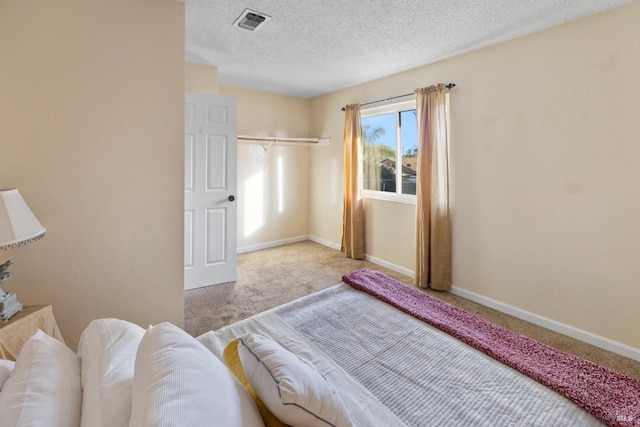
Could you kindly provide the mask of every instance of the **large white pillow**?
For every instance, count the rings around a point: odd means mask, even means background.
[[[239,426],[264,426],[258,410],[246,391],[222,362],[194,338],[170,323],[162,323],[148,328],[138,348],[134,371],[131,426],[195,426],[216,425],[228,427]]]
[[[13,370],[6,381],[0,394],[0,419],[3,426],[23,426],[72,427],[80,425],[81,400],[82,396],[80,373],[80,358],[64,344],[38,329],[35,334],[26,342],[18,356]]]
[[[262,401],[275,416],[285,423],[294,426],[322,427],[331,426],[352,426],[349,413],[341,398],[333,386],[312,364],[290,352],[268,337],[256,334],[247,334],[239,337],[238,351],[244,371],[250,383]]]
[[[91,322],[85,329],[80,338],[78,349],[78,353],[81,358],[82,373],[81,377],[83,390],[81,425],[85,427],[124,427],[129,426],[131,411],[131,391],[133,380],[135,360],[138,346],[146,330],[139,326],[123,320],[115,319],[99,319]]]
[[[14,368],[15,364],[15,362],[10,360],[0,359],[0,391],[1,391],[4,383]]]

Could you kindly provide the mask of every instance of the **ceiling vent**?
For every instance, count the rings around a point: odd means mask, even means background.
[[[234,23],[233,25],[237,27],[252,31],[256,31],[262,24],[268,21],[271,17],[265,14],[248,9],[246,9]]]

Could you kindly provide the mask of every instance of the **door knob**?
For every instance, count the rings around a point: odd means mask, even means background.
[[[228,198],[229,201],[232,202],[235,200],[235,196],[234,195],[230,195]]]

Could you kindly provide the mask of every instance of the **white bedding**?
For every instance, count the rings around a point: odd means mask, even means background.
[[[271,337],[284,347],[312,363],[324,376],[330,380],[339,392],[344,402],[352,414],[352,420],[356,426],[370,426],[382,425],[391,427],[404,425],[394,414],[383,405],[369,392],[315,346],[285,323],[272,311],[268,311],[213,332],[208,332],[198,337],[198,340],[221,360],[223,360],[223,351],[229,341],[246,333],[257,333]]]
[[[341,284],[221,329],[201,335],[198,340],[222,359],[222,350],[231,339],[250,332],[270,336],[286,348],[311,362],[335,385],[351,412],[354,423],[359,426],[434,425],[462,426],[475,425],[497,426],[518,425],[597,426],[603,423],[562,396],[448,335],[368,295]]]

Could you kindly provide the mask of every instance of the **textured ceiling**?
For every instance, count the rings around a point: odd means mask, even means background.
[[[304,98],[314,97],[360,83],[390,75],[577,19],[628,3],[633,0],[469,0],[465,1],[425,0],[314,0],[185,0],[186,14],[186,61],[217,66],[219,84]],[[233,23],[247,7],[272,17],[255,32],[234,27]]]

